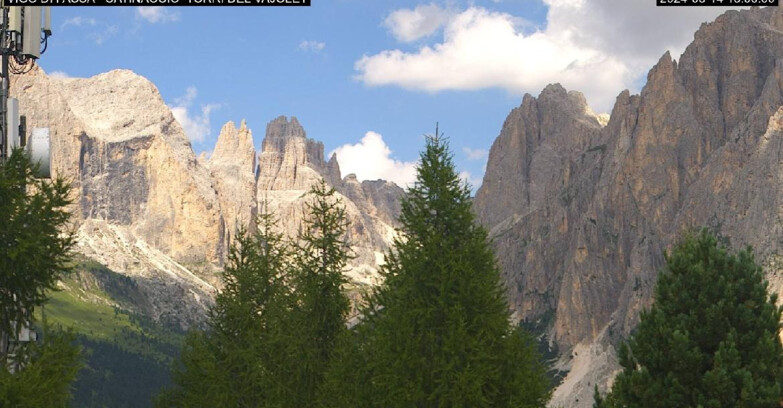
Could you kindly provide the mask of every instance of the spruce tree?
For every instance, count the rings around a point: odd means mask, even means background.
[[[274,231],[274,221],[271,215],[265,214],[259,217],[258,227],[254,233],[239,232],[230,250],[229,261],[222,275],[224,286],[208,316],[208,328],[204,331],[192,331],[186,339],[180,358],[173,371],[174,387],[158,397],[157,407],[212,407],[216,406],[249,407],[274,406],[279,397],[288,393],[283,377],[286,355],[285,321],[290,313],[290,297],[285,274],[289,259],[288,248],[281,235]]]
[[[687,235],[666,259],[666,267],[659,277],[655,292],[655,302],[649,310],[642,313],[639,325],[630,340],[621,347],[620,358],[622,370],[615,379],[612,391],[602,400],[598,396],[595,407],[776,407],[780,405],[783,376],[783,355],[779,334],[781,310],[776,304],[776,295],[768,293],[768,285],[749,248],[732,255],[719,246],[715,237],[703,231],[697,235]]]
[[[293,283],[295,290],[296,305],[291,323],[291,342],[297,346],[295,374],[291,381],[295,384],[290,407],[313,406],[338,340],[346,329],[346,319],[349,311],[350,303],[343,291],[345,280],[343,273],[351,257],[350,249],[346,237],[348,224],[345,207],[335,196],[336,191],[322,180],[310,189],[311,202],[307,203],[307,215],[300,233],[296,250]]]
[[[402,202],[400,237],[394,241],[394,249],[388,253],[382,269],[386,281],[371,296],[362,320],[345,342],[352,351],[339,354],[350,361],[335,361],[327,382],[340,406],[373,407],[544,407],[549,395],[545,372],[527,336],[510,326],[508,306],[493,253],[489,245],[486,231],[475,223],[468,187],[457,174],[446,141],[436,132],[435,137],[428,137],[418,167],[417,180]],[[341,386],[338,376],[346,376]]]

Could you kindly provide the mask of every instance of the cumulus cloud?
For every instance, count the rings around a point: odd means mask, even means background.
[[[141,18],[152,24],[178,21],[180,17],[179,13],[170,9],[172,8],[166,8],[162,6],[138,6],[136,9],[136,15]]]
[[[337,148],[331,154],[336,153],[339,161],[342,174],[346,175],[354,172],[359,180],[371,180],[382,179],[393,182],[403,187],[412,184],[416,178],[416,163],[399,161],[391,157],[392,152],[379,133],[368,131],[358,144],[347,144]]]
[[[415,41],[433,34],[447,22],[449,17],[449,12],[435,4],[420,5],[412,9],[403,9],[397,10],[389,14],[385,20],[384,25],[398,41],[409,42]]]
[[[518,94],[528,92],[536,94],[549,83],[559,82],[568,88],[584,92],[590,104],[599,111],[608,111],[620,90],[632,87],[668,48],[676,58],[683,51],[701,22],[713,19],[725,8],[698,8],[658,7],[650,0],[543,0],[549,8],[545,25],[535,29],[519,17],[475,6],[446,15],[442,38],[432,44],[424,44],[415,51],[385,50],[373,55],[365,55],[355,63],[358,79],[370,86],[396,85],[407,89],[434,92],[446,90],[473,90],[489,88],[502,88]],[[436,23],[429,23],[426,30],[416,24],[416,10],[427,6],[420,6],[412,10],[405,9],[393,12],[386,21],[396,15],[408,16],[409,24],[395,23],[392,34],[402,41],[436,31]]]
[[[312,41],[303,41],[298,45],[299,50],[306,51],[319,52],[324,49],[326,44],[324,42]]]
[[[485,149],[474,149],[467,147],[463,147],[463,151],[466,155],[469,161],[473,161],[482,160],[486,159],[488,155],[488,151]]]
[[[192,86],[187,88],[185,95],[179,98],[175,99],[174,104],[169,106],[173,115],[182,127],[190,140],[196,142],[202,142],[210,134],[210,113],[220,105],[215,104],[200,105],[200,113],[193,114],[190,110],[197,96],[197,89]]]

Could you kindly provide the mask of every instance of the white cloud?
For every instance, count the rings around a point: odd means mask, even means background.
[[[407,89],[434,92],[445,90],[473,90],[489,88],[502,88],[517,94],[528,92],[536,94],[549,83],[559,82],[569,89],[582,91],[596,111],[608,111],[620,90],[632,87],[668,48],[676,58],[682,52],[701,22],[711,20],[726,9],[719,8],[656,7],[652,0],[543,0],[549,7],[546,24],[534,31],[518,17],[480,7],[470,7],[462,11],[449,14],[444,26],[442,38],[437,43],[425,45],[412,52],[395,49],[364,56],[355,63],[358,79],[371,86],[396,85]],[[398,30],[391,32],[403,42],[427,30],[403,29],[405,25],[397,23]],[[392,13],[414,13],[424,5],[412,10],[399,10]]]
[[[94,18],[88,18],[80,16],[76,16],[71,18],[67,19],[61,24],[60,29],[63,30],[70,26],[78,27],[87,26],[94,26],[99,22]]]
[[[331,153],[336,153],[343,176],[354,172],[359,180],[371,180],[382,179],[393,182],[404,187],[413,183],[416,178],[416,163],[396,160],[391,157],[392,152],[379,133],[368,131],[358,144],[347,144],[337,148]]]
[[[75,16],[64,21],[60,26],[60,30],[65,30],[70,27],[86,31],[85,37],[93,42],[97,45],[101,45],[109,39],[117,34],[119,30],[118,26],[114,24],[109,24],[100,20],[79,16]]]
[[[474,149],[467,147],[463,147],[463,151],[467,156],[468,160],[473,161],[482,160],[486,159],[488,155],[488,151],[485,149]]]
[[[138,6],[136,9],[136,15],[141,18],[153,24],[160,22],[162,23],[178,21],[180,17],[179,13],[163,6]]]
[[[325,47],[325,43],[324,42],[312,41],[303,41],[298,46],[299,50],[306,51],[318,52],[322,51]]]
[[[481,177],[474,177],[470,172],[466,171],[459,172],[459,177],[468,184],[472,191],[475,192],[480,186],[482,182]]]
[[[434,4],[427,5],[419,5],[413,9],[401,9],[393,12],[385,19],[384,24],[398,41],[411,42],[432,35],[448,21],[449,15],[448,11]]]
[[[189,111],[197,95],[197,89],[192,86],[187,88],[185,96],[175,99],[174,104],[169,106],[175,119],[179,122],[190,140],[196,142],[202,142],[210,133],[210,112],[220,106],[216,104],[208,104],[200,106],[200,114],[193,114]]]
[[[71,76],[63,71],[54,71],[48,74],[49,78],[62,79],[71,78]]]
[[[101,45],[105,43],[109,39],[115,36],[119,31],[117,25],[106,25],[106,27],[101,31],[92,32],[87,34],[87,38],[91,40],[97,45]]]

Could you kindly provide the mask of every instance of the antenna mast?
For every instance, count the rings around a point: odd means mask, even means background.
[[[26,128],[26,117],[19,117],[19,104],[17,98],[11,98],[9,94],[11,74],[25,74],[33,68],[35,62],[46,49],[51,33],[50,7],[17,6],[6,6],[5,2],[0,0],[0,157],[0,162],[7,160],[14,148],[23,147],[28,144],[25,136]],[[3,368],[21,343],[36,340],[37,334],[30,329],[30,320],[11,322],[5,310],[0,310],[0,319],[4,320],[0,332],[0,356]],[[42,132],[35,128],[31,137],[28,151],[34,161],[40,161],[39,177],[49,178],[49,165],[50,167],[48,129]],[[13,363],[9,368],[13,372],[22,368]],[[5,332],[4,327],[12,327],[11,333]]]
[[[13,148],[22,147],[26,141],[24,135],[19,132],[20,124],[24,119],[20,120],[18,113],[18,100],[9,97],[10,74],[23,74],[29,72],[33,67],[35,62],[46,49],[51,32],[50,7],[18,6],[6,6],[3,1],[0,5],[2,16],[0,23],[0,85],[0,160],[4,160],[9,157]]]

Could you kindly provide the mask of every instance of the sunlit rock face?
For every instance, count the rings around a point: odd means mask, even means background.
[[[306,204],[309,199],[306,192],[322,178],[338,192],[337,196],[345,206],[349,223],[348,238],[352,245],[354,259],[347,274],[353,283],[360,286],[377,284],[379,280],[377,269],[395,234],[396,220],[400,210],[400,200],[404,191],[393,183],[380,180],[359,182],[352,173],[342,180],[337,156],[333,155],[329,160],[325,160],[323,143],[307,138],[305,131],[296,118],[278,117],[268,124],[258,161],[257,203],[260,209],[274,213],[282,229],[290,236],[296,236],[304,219]]]
[[[516,319],[539,323],[562,352],[561,367],[574,369],[555,394],[554,405],[591,407],[593,384],[605,385],[616,364],[613,347],[637,325],[640,310],[649,306],[658,271],[664,266],[664,252],[671,248],[683,231],[706,226],[725,238],[735,248],[752,245],[766,270],[774,292],[783,290],[780,256],[783,251],[783,195],[783,151],[781,127],[783,113],[783,13],[776,7],[727,12],[714,22],[702,26],[678,62],[667,53],[653,66],[640,96],[621,91],[605,126],[590,110],[579,93],[551,84],[536,98],[528,95],[509,115],[491,150],[484,180],[475,200],[475,210],[492,235]]]
[[[19,99],[22,113],[27,116],[28,128],[48,127],[52,136],[53,173],[67,178],[73,183],[71,210],[78,239],[77,250],[121,273],[133,277],[146,297],[144,312],[155,318],[177,322],[183,326],[201,322],[219,287],[219,272],[225,263],[232,238],[241,228],[250,228],[259,211],[274,211],[282,231],[295,237],[303,220],[308,189],[322,178],[338,190],[350,220],[349,236],[356,256],[347,272],[353,287],[378,283],[377,268],[393,237],[402,189],[393,184],[381,181],[358,182],[353,176],[342,180],[336,156],[326,162],[323,143],[307,138],[305,131],[295,118],[280,117],[269,123],[260,154],[256,153],[252,132],[245,122],[224,124],[211,154],[197,158],[183,129],[152,83],[129,70],[116,70],[89,78],[51,78],[38,68],[12,79],[11,94]]]

